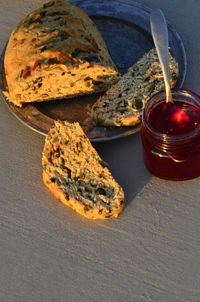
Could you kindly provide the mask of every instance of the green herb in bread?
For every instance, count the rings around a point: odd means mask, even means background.
[[[42,159],[43,171],[43,176],[44,182],[56,197],[64,203],[69,206],[82,215],[91,219],[102,219],[118,217],[124,207],[125,201],[123,190],[113,177],[104,162],[93,147],[83,131],[79,123],[70,123],[66,121],[56,121],[54,126],[50,130],[46,139],[44,147]]]
[[[89,110],[89,116],[87,123],[94,125],[97,124],[107,126],[132,126],[140,122],[143,109],[146,102],[152,95],[159,91],[164,89],[164,80],[158,57],[155,49],[152,49],[144,55],[137,63],[130,67],[127,73],[115,84],[101,97],[97,101]],[[174,87],[177,81],[178,75],[178,64],[174,58],[170,55],[170,62],[171,86]]]
[[[97,28],[88,15],[81,9],[72,5],[65,0],[57,0],[46,3],[40,8],[32,12],[19,23],[12,32],[6,49],[4,62],[8,91],[6,95],[10,102],[20,107],[24,103],[45,101],[62,98],[69,98],[85,94],[90,94],[96,92],[106,91],[111,85],[119,80],[119,76],[114,63],[111,58],[102,36]]]

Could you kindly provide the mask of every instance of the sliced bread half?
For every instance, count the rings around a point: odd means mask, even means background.
[[[123,190],[113,177],[107,167],[94,148],[78,123],[70,123],[66,121],[55,121],[55,125],[50,130],[46,139],[44,147],[42,159],[43,171],[43,181],[56,197],[82,215],[88,218],[95,219],[102,219],[116,217],[121,213],[125,203],[125,198]]]
[[[144,106],[147,100],[154,94],[164,89],[164,81],[162,72],[158,57],[155,49],[152,49],[144,55],[137,63],[130,67],[127,73],[115,84],[101,97],[97,101],[90,109],[88,113],[89,117],[86,122],[86,124],[96,125],[97,124],[107,126],[132,126],[140,122]],[[178,75],[178,64],[174,58],[170,54],[170,62],[171,86],[174,87],[177,81]]]
[[[66,98],[70,98],[85,94],[89,94],[97,92],[106,91],[111,85],[119,80],[119,75],[109,53],[105,43],[101,34],[87,13],[78,7],[72,5],[65,0],[55,0],[44,4],[41,8],[37,9],[26,16],[14,29],[11,34],[6,50],[4,60],[6,79],[8,86],[8,92],[5,93],[10,102],[22,107],[23,103],[47,101],[54,99]]]

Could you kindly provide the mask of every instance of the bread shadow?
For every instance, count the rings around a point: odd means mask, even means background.
[[[110,171],[116,180],[122,187],[124,191],[126,198],[126,206],[128,206],[130,202],[132,202],[137,195],[142,189],[150,180],[152,176],[151,175],[146,168],[143,161],[142,150],[142,146],[140,137],[140,133],[136,133],[136,134],[113,141],[106,142],[102,143],[93,143],[93,145],[96,149],[100,155],[102,159],[108,163],[108,167]]]

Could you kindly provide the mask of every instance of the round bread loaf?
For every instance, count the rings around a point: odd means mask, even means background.
[[[45,4],[40,8],[32,12],[21,21],[14,29],[11,34],[5,53],[4,62],[6,78],[8,89],[5,93],[9,101],[20,107],[23,103],[47,101],[54,99],[66,98],[70,98],[85,94],[89,94],[108,90],[111,85],[119,80],[119,74],[114,63],[111,58],[102,36],[96,26],[88,15],[81,9],[72,5],[65,0],[55,0]]]

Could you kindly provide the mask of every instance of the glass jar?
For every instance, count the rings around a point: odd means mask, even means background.
[[[141,137],[143,149],[143,154],[144,162],[148,170],[154,175],[161,178],[175,180],[181,180],[194,178],[200,176],[200,97],[196,94],[190,91],[183,89],[173,89],[172,92],[173,103],[166,103],[165,92],[163,91],[152,96],[147,102],[143,112],[141,130]]]

